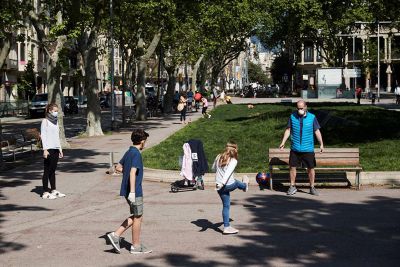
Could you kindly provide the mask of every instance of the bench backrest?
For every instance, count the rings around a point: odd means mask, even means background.
[[[315,154],[317,166],[360,166],[359,153],[359,148],[325,148],[322,154],[319,149],[315,149]],[[289,159],[290,149],[285,149],[281,150],[278,148],[269,148],[269,165],[289,165]]]
[[[40,137],[40,133],[38,129],[34,128],[29,128],[31,129],[27,129],[21,133],[24,139],[24,141],[36,140],[37,141],[41,139]]]

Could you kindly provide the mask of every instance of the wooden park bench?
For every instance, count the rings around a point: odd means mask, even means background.
[[[341,171],[342,172],[356,172],[355,182],[358,189],[360,189],[360,173],[362,170],[360,163],[359,148],[325,148],[322,154],[319,149],[315,149],[316,164],[315,171],[319,173],[320,172],[328,173]],[[270,189],[273,190],[274,172],[281,171],[289,171],[289,159],[290,149],[285,149],[281,150],[278,148],[269,148],[269,160],[270,182]]]
[[[12,157],[15,162],[16,159],[16,154],[21,153],[28,151],[32,154],[35,148],[37,148],[40,142],[40,134],[37,128],[33,128],[31,129],[21,130],[21,131],[3,134],[0,146],[3,154],[3,158],[8,158]],[[29,147],[29,150],[24,149]]]

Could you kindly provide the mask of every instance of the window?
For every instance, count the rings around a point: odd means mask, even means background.
[[[77,69],[77,59],[76,55],[74,55],[70,57],[70,68],[75,69]]]
[[[313,62],[314,60],[314,47],[312,42],[305,42],[304,47],[304,62]]]
[[[35,62],[35,45],[33,44],[32,43],[31,48],[30,56],[33,62]]]
[[[25,57],[25,52],[26,48],[25,47],[25,43],[20,43],[20,50],[19,57],[19,61],[24,62],[25,62],[26,58]]]

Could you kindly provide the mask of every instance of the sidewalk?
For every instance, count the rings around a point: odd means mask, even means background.
[[[67,151],[64,159],[60,162],[57,174],[57,185],[59,190],[67,194],[66,198],[49,201],[40,198],[41,187],[42,161],[39,157],[35,158],[32,165],[17,168],[0,176],[0,255],[0,266],[212,266],[280,266],[284,265],[301,266],[331,265],[336,266],[396,266],[399,258],[396,248],[400,245],[400,236],[397,229],[400,218],[400,197],[397,190],[378,187],[355,191],[347,189],[324,189],[318,198],[299,192],[294,198],[288,198],[284,192],[259,191],[253,186],[249,193],[236,192],[232,193],[232,223],[242,231],[237,236],[222,236],[218,229],[221,225],[221,206],[219,197],[210,186],[203,191],[169,194],[169,184],[154,182],[144,182],[145,202],[145,219],[143,229],[143,242],[155,251],[151,254],[137,257],[129,254],[124,248],[121,255],[112,253],[111,246],[105,244],[104,235],[118,226],[127,215],[128,209],[124,199],[118,196],[121,176],[106,175],[110,151],[123,153],[130,144],[130,129],[123,129],[121,133],[93,138],[71,138],[72,149]],[[182,127],[178,113],[164,120],[155,119],[135,124],[149,131],[150,136],[147,148],[157,144]],[[131,241],[130,232],[125,234],[126,246]],[[190,114],[193,120],[202,115],[198,112]]]

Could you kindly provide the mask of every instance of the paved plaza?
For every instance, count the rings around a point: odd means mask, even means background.
[[[105,239],[106,233],[115,230],[128,214],[128,207],[124,199],[118,196],[121,177],[106,175],[110,151],[123,152],[130,144],[129,128],[118,133],[96,138],[71,138],[72,149],[67,151],[64,159],[60,161],[57,175],[57,188],[67,194],[67,198],[52,200],[40,199],[41,187],[42,161],[39,155],[32,159],[32,164],[0,174],[0,266],[311,266],[398,266],[400,258],[400,190],[382,186],[365,187],[360,191],[344,188],[322,188],[318,197],[309,195],[306,187],[292,197],[287,197],[284,191],[259,190],[255,185],[246,193],[239,191],[232,192],[231,224],[240,230],[239,235],[225,236],[221,233],[221,202],[215,190],[209,186],[203,191],[170,193],[169,184],[156,182],[144,182],[145,205],[142,240],[154,253],[135,256],[128,253],[131,239],[130,231],[125,233],[121,254],[115,254]],[[149,147],[155,145],[182,127],[177,114],[165,119],[153,119],[137,124],[150,132]],[[194,121],[200,114],[194,113],[190,115]]]

